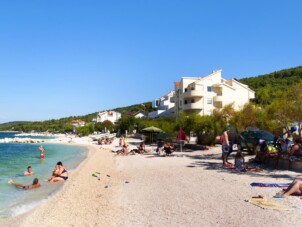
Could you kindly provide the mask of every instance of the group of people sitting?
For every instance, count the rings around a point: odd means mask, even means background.
[[[51,183],[55,182],[59,182],[66,181],[68,178],[68,172],[63,165],[61,161],[58,161],[53,171],[52,172],[52,176],[46,181]],[[40,187],[41,185],[39,182],[38,178],[34,178],[33,183],[29,185],[27,185],[16,183],[12,180],[9,180],[8,183],[9,184],[21,189],[32,189]],[[26,171],[22,174],[25,176],[29,176],[33,174],[32,167],[30,166],[28,166]]]
[[[104,145],[105,144],[106,145],[111,144],[114,140],[114,138],[110,138],[110,140],[107,136],[107,138],[102,138],[98,139],[98,144],[100,145]]]
[[[293,162],[297,160],[301,160],[302,158],[302,143],[300,139],[298,138],[294,138],[293,142],[288,139],[285,139],[279,138],[273,143],[275,144],[267,144],[266,141],[262,140],[259,141],[259,148],[257,151],[256,157],[255,158],[255,162],[260,163],[265,163],[268,159],[269,158],[274,158],[275,160],[282,159],[288,159],[289,161],[289,165]]]
[[[163,143],[163,141],[159,140],[157,146],[156,151],[158,155],[163,155],[168,156],[172,154],[175,150],[175,149],[174,145],[167,142],[168,143]]]

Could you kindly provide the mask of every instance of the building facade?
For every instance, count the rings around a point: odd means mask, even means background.
[[[168,93],[160,97],[161,98],[155,99],[152,103],[152,108],[157,109],[156,111],[151,111],[153,112],[148,113],[148,118],[155,118],[164,116],[168,117],[171,116],[175,116],[175,112],[174,107],[175,106],[174,102],[171,101],[173,98],[175,94],[175,91],[173,90]]]
[[[195,113],[201,115],[211,115],[214,109],[220,109],[224,107],[229,104],[233,104],[234,109],[237,110],[241,109],[246,103],[255,98],[255,92],[250,89],[247,85],[241,83],[235,79],[226,80],[221,77],[222,70],[217,70],[208,75],[200,77],[194,78],[188,77],[184,77],[178,82],[174,82],[175,92],[174,96],[171,100],[175,105],[175,113],[178,114],[181,112],[191,113]]]
[[[112,122],[113,123],[117,122],[121,117],[121,113],[113,111],[103,111],[105,112],[101,112],[97,114],[97,118],[94,120],[97,122],[103,122],[107,120]]]
[[[82,120],[78,119],[79,120],[72,120],[72,123],[73,127],[78,128],[78,127],[82,127],[86,125],[86,122]]]

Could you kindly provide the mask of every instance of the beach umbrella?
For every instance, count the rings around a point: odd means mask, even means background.
[[[186,136],[185,133],[182,128],[180,128],[177,135],[177,140],[180,141],[186,140]]]
[[[150,134],[151,143],[153,142],[153,138],[152,140],[153,136],[153,133],[158,133],[163,132],[163,130],[159,128],[152,126],[142,129],[142,131],[147,132],[151,133]]]
[[[157,135],[157,139],[160,139],[165,140],[170,139],[174,137],[174,135],[167,133],[160,133]]]
[[[159,128],[152,126],[151,126],[143,129],[142,130],[142,131],[149,132],[155,132],[160,133],[158,132],[162,132],[164,131]]]

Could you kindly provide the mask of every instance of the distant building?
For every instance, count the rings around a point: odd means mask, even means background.
[[[189,77],[182,77],[180,81],[174,83],[175,88],[175,92],[174,96],[172,100],[175,104],[175,113],[178,114],[182,111],[188,113],[195,113],[201,115],[211,115],[214,109],[220,109],[224,107],[229,104],[234,103],[234,109],[238,110],[251,100],[255,98],[255,92],[250,89],[247,85],[241,83],[235,79],[226,80],[221,77],[222,70],[217,70],[206,76],[199,77],[195,78]]]
[[[168,93],[164,95],[159,98],[154,100],[152,103],[152,108],[154,108],[158,110],[148,113],[148,117],[151,118],[155,118],[163,116],[169,117],[167,116],[175,116],[175,112],[174,108],[175,104],[171,101],[173,99],[175,92],[174,90],[173,90]]]
[[[72,120],[72,124],[75,128],[82,127],[86,125],[86,122],[79,119],[77,120]]]
[[[140,111],[136,112],[133,116],[136,118],[142,118],[147,116],[146,112],[144,111]]]
[[[107,120],[112,122],[113,123],[117,122],[121,117],[121,113],[113,111],[103,111],[105,112],[101,112],[97,114],[96,122],[103,122]]]

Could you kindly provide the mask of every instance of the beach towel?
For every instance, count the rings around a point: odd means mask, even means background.
[[[260,207],[264,209],[271,209],[283,211],[283,210],[287,210],[290,208],[284,205],[278,204],[274,202],[270,201],[266,199],[251,199],[249,200],[248,201],[248,202],[256,206]]]
[[[286,188],[291,184],[289,183],[262,183],[254,182],[250,184],[251,186],[258,187],[275,187]]]

